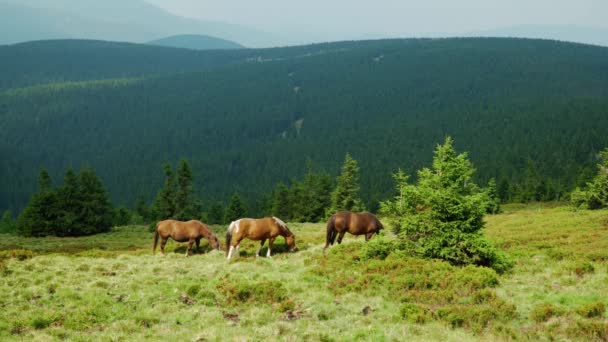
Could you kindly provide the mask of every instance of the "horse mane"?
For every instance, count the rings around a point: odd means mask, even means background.
[[[278,218],[273,216],[272,219],[290,235],[294,235],[289,229],[286,224],[285,222]]]

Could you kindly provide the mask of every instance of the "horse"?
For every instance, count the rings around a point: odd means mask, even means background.
[[[267,253],[267,257],[271,258],[271,252],[275,238],[280,235],[284,237],[287,245],[290,251],[297,251],[298,249],[295,243],[295,236],[283,221],[275,217],[267,217],[260,219],[244,218],[231,222],[226,234],[226,244],[227,260],[231,259],[233,251],[236,251],[236,256],[240,255],[238,249],[240,243],[245,237],[255,241],[262,241],[256,253],[257,258],[267,238],[269,241],[269,245]]]
[[[358,213],[347,211],[341,211],[331,216],[327,223],[327,227],[326,244],[324,248],[324,252],[331,244],[332,246],[337,234],[338,236],[337,244],[340,244],[346,232],[348,232],[353,235],[360,235],[365,234],[365,240],[368,241],[372,238],[374,233],[379,234],[380,230],[384,228],[382,224],[375,215],[367,212]]]
[[[194,243],[196,242],[197,251],[199,248],[201,238],[206,238],[214,249],[220,250],[220,244],[218,239],[208,227],[207,225],[197,220],[193,220],[185,222],[174,220],[164,220],[157,223],[155,230],[153,252],[155,252],[159,236],[162,238],[160,247],[162,254],[165,255],[165,245],[168,239],[171,238],[178,242],[188,242],[186,253],[186,257],[189,256],[189,253]]]

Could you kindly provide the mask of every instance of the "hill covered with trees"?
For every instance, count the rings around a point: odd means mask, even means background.
[[[557,199],[592,177],[597,155],[608,143],[608,48],[541,40],[468,38],[464,39],[416,39],[345,42],[276,49],[220,51],[193,51],[146,46],[85,41],[44,42],[0,48],[5,73],[0,73],[0,152],[3,162],[0,172],[0,209],[20,210],[35,190],[38,169],[44,165],[55,179],[67,167],[91,166],[96,170],[115,203],[133,206],[138,195],[150,201],[163,182],[162,163],[188,158],[197,182],[195,190],[203,201],[225,201],[234,193],[242,194],[252,215],[258,212],[265,198],[279,182],[288,185],[305,174],[309,163],[335,177],[347,152],[359,162],[362,199],[367,208],[376,209],[378,201],[393,196],[392,174],[400,167],[409,174],[430,164],[433,149],[448,135],[454,138],[457,150],[468,151],[476,170],[477,183],[484,184],[494,176],[503,199],[516,200]],[[62,49],[53,44],[68,44],[76,49],[97,44],[108,45],[95,51],[96,61],[67,52],[64,59],[52,57]],[[34,67],[26,61],[44,61]]]
[[[235,42],[205,35],[176,35],[174,36],[166,37],[148,42],[147,44],[152,45],[200,50],[229,49],[240,49],[245,47]]]

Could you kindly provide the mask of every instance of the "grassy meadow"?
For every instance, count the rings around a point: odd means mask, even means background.
[[[289,224],[301,251],[287,254],[281,237],[275,244],[276,254],[271,258],[253,256],[258,244],[248,241],[241,244],[241,257],[227,263],[224,252],[211,251],[205,242],[199,252],[186,259],[184,245],[169,241],[166,256],[151,253],[153,237],[146,227],[117,227],[111,233],[81,238],[22,238],[0,234],[0,339],[41,341],[65,339],[74,340],[98,340],[241,341],[248,340],[327,341],[366,340],[370,341],[417,340],[463,341],[470,340],[608,340],[608,322],[605,313],[608,289],[608,211],[574,211],[558,204],[508,205],[502,214],[486,216],[486,236],[516,262],[512,272],[500,275],[490,269],[477,267],[455,267],[441,261],[417,259],[390,249],[394,238],[389,231],[365,244],[363,237],[346,236],[342,245],[332,247],[323,255],[324,224]],[[222,241],[226,227],[214,226]]]

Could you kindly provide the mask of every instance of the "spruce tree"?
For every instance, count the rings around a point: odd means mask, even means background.
[[[571,195],[571,203],[578,208],[593,209],[599,209],[608,207],[608,147],[599,154],[600,160],[597,166],[597,173],[593,180],[587,183],[585,189],[576,188]]]
[[[12,217],[11,211],[10,210],[6,210],[3,214],[0,223],[0,233],[7,234],[14,233],[16,230],[16,224]]]
[[[207,215],[208,219],[208,223],[213,224],[222,224],[226,223],[225,220],[225,216],[224,207],[222,203],[220,202],[216,202],[211,205],[211,206]]]
[[[80,186],[80,182],[77,175],[72,168],[67,168],[64,178],[64,184],[56,190],[57,194],[57,204],[59,212],[58,213],[59,218],[55,230],[54,235],[61,236],[75,236],[83,234],[82,219],[82,192]]]
[[[114,214],[114,209],[101,182],[92,168],[86,168],[80,171],[79,179],[81,188],[80,200],[81,198],[80,213],[78,224],[81,228],[80,235],[88,235],[110,231],[112,225]]]
[[[360,211],[364,210],[364,206],[359,196],[359,169],[357,161],[351,157],[347,152],[341,173],[336,180],[336,186],[331,195],[331,206],[326,214],[329,216],[336,212],[344,210],[351,211]]]
[[[281,218],[283,220],[291,220],[292,216],[291,211],[291,207],[292,203],[290,200],[290,192],[288,188],[285,184],[281,182],[275,188],[273,192],[272,202],[271,209],[271,215]]]
[[[496,182],[495,178],[491,178],[488,182],[487,186],[484,191],[486,198],[486,212],[492,214],[496,214],[500,212],[500,205],[501,201]]]
[[[398,195],[391,201],[382,203],[382,212],[394,218],[393,225],[398,236],[417,253],[425,257],[443,259],[457,265],[473,264],[492,267],[499,271],[506,271],[512,264],[482,236],[483,218],[485,212],[486,194],[479,189],[471,178],[475,171],[466,153],[457,154],[454,148],[452,139],[448,136],[443,145],[439,145],[435,151],[432,168],[425,168],[418,172],[417,185],[410,185],[406,176],[402,172],[395,175]]]
[[[39,174],[39,192],[33,195],[27,205],[18,217],[16,225],[17,231],[19,235],[30,237],[39,237],[51,235],[55,235],[55,231],[57,226],[59,209],[56,192],[51,189],[51,179],[46,169],[42,169]]]
[[[244,205],[239,195],[236,193],[231,197],[226,210],[225,217],[224,221],[227,223],[236,220],[245,216],[246,212]]]
[[[175,195],[176,191],[175,186],[175,178],[171,166],[167,163],[163,164],[163,169],[165,176],[165,180],[163,188],[159,191],[157,195],[155,200],[154,207],[155,215],[157,220],[163,220],[171,218],[175,218],[176,214]]]
[[[193,219],[197,215],[193,201],[193,188],[192,184],[193,178],[192,171],[187,160],[181,159],[177,168],[177,191],[175,199],[175,210],[177,219],[182,220],[188,220]]]

